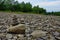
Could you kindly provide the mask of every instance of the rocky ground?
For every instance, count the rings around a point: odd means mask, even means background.
[[[45,15],[31,14],[16,14],[8,13],[0,12],[0,40],[60,40],[60,16],[57,16]],[[19,24],[24,24],[26,29],[25,30],[25,34],[20,34],[16,33],[18,34],[13,33],[9,33],[8,34],[7,29],[12,26],[13,27],[12,23],[13,25],[14,23],[14,22],[18,24],[15,25],[13,26],[17,26],[16,25]],[[14,17],[12,16],[17,15],[15,17],[18,19],[14,19]],[[17,21],[16,22],[16,20],[17,20]],[[15,29],[14,28],[14,30],[15,30]]]

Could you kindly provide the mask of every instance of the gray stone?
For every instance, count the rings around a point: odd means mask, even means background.
[[[36,30],[31,33],[31,34],[33,38],[41,37],[46,36],[46,34],[47,32],[39,30]]]
[[[60,37],[56,37],[56,39],[60,40]]]
[[[17,40],[15,39],[10,39],[13,40]]]
[[[12,38],[13,37],[12,34],[8,34],[7,33],[6,38]]]
[[[15,39],[17,39],[17,36],[12,37]]]
[[[13,40],[11,39],[6,39],[9,40]]]
[[[56,32],[53,33],[54,36],[59,36],[60,34],[60,33],[56,31]]]
[[[1,25],[0,28],[2,27]]]
[[[20,34],[16,36],[18,37],[16,38],[23,38],[25,36],[21,34]]]
[[[5,38],[5,36],[2,32],[2,34],[0,34],[0,38]]]

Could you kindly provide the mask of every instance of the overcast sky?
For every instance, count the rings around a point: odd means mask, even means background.
[[[26,2],[30,2],[33,6],[39,5],[39,7],[43,7],[45,9],[49,12],[54,11],[60,11],[60,0],[17,0],[20,2],[24,1],[26,4]]]

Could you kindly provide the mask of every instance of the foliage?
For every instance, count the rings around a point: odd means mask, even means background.
[[[32,10],[34,11],[32,12],[39,13],[45,13],[47,11],[45,9],[41,8],[38,7],[40,6],[34,6]]]
[[[46,13],[46,15],[53,15],[60,16],[60,12],[50,12]]]
[[[28,12],[41,13],[45,13],[47,11],[45,9],[41,8],[38,6],[36,6],[32,7],[32,6],[29,2],[27,3],[21,2],[20,4],[18,1],[12,0],[0,0],[0,10],[5,11],[17,11],[24,12]]]
[[[56,15],[60,16],[60,12],[46,12],[46,10],[42,8],[39,7],[39,5],[33,7],[29,2],[27,3],[21,2],[20,4],[18,1],[12,0],[0,0],[0,11],[8,11],[19,12],[23,12],[34,13],[41,14],[52,15]]]

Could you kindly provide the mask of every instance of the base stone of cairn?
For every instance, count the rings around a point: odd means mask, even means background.
[[[18,24],[20,25],[13,26],[8,28],[7,31],[8,33],[12,33],[17,34],[15,33],[20,34],[25,34],[25,25],[23,24]]]

